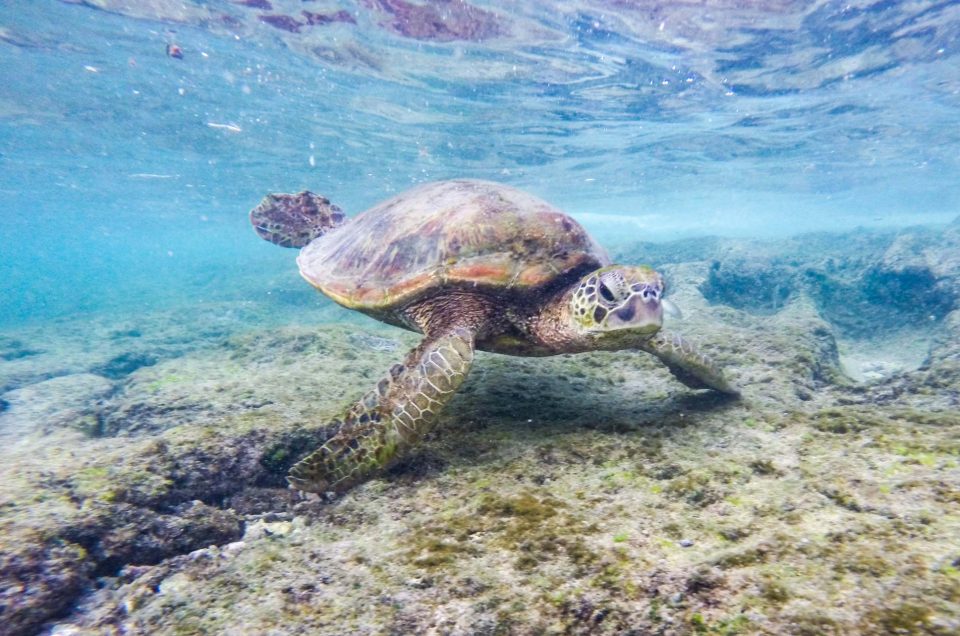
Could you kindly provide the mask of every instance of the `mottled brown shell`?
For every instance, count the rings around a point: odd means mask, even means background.
[[[413,300],[444,287],[465,287],[501,292],[507,290],[523,291],[541,286],[577,268],[606,266],[609,258],[576,221],[539,198],[511,187],[479,180],[454,180],[421,185],[375,206],[329,234],[321,236],[302,249],[297,261],[302,275],[316,287],[342,305],[352,308],[385,311],[402,307]]]

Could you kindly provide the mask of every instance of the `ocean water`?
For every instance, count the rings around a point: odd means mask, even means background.
[[[762,237],[867,226],[903,226],[950,221],[960,208],[960,64],[956,64],[960,8],[953,2],[550,2],[363,2],[351,3],[136,0],[47,1],[7,0],[0,7],[0,191],[3,203],[0,322],[13,323],[125,304],[134,307],[190,296],[214,296],[289,259],[254,240],[244,216],[265,192],[312,188],[353,214],[416,183],[463,176],[498,180],[530,190],[575,215],[604,242],[710,235]],[[166,55],[170,43],[180,47],[182,58]]]
[[[960,32],[960,2],[924,0],[553,0],[0,0],[0,636],[114,634],[798,634],[960,634]],[[478,352],[469,377],[416,448],[340,497],[301,494],[287,485],[290,468],[341,430],[342,416],[419,338],[341,308],[306,284],[297,273],[296,252],[258,239],[247,215],[266,193],[310,190],[327,196],[351,216],[417,184],[462,177],[503,182],[540,196],[577,219],[618,261],[656,265],[679,312],[664,318],[685,371],[636,350],[529,359]],[[741,396],[701,389],[699,377],[722,372]]]

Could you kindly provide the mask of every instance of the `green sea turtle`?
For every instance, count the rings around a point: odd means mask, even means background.
[[[638,349],[657,356],[686,386],[738,394],[719,368],[677,335],[661,331],[664,284],[661,275],[649,267],[615,265],[576,221],[537,197],[506,185],[476,180],[459,179],[421,185],[381,203],[349,220],[327,199],[309,192],[268,195],[249,215],[259,236],[283,247],[302,247],[297,261],[302,277],[337,303],[390,324],[424,334],[424,339],[371,390],[343,414],[337,434],[291,469],[287,480],[297,489],[312,492],[342,492],[392,464],[431,428],[440,412],[467,377],[477,349],[516,356],[542,356],[600,350]]]

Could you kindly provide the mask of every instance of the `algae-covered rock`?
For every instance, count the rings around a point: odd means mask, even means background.
[[[18,437],[40,431],[46,431],[67,426],[82,428],[96,428],[95,405],[113,391],[113,384],[104,377],[86,373],[58,377],[7,392],[2,396],[6,407],[0,411],[0,436]]]
[[[115,380],[121,379],[139,369],[143,367],[151,366],[157,363],[157,358],[153,355],[147,353],[133,352],[124,352],[93,368],[94,372],[105,377]]]
[[[244,534],[245,516],[289,508],[292,502],[283,478],[300,449],[320,444],[328,434],[314,397],[332,388],[348,393],[358,378],[335,373],[330,361],[346,360],[359,343],[376,343],[369,364],[392,350],[379,335],[335,327],[323,332],[301,329],[268,331],[213,342],[214,346],[129,372],[120,392],[105,378],[90,374],[67,375],[6,393],[9,405],[0,416],[22,428],[7,431],[16,442],[7,448],[0,478],[0,551],[27,602],[9,603],[0,608],[0,624],[19,626],[17,631],[30,633],[68,607],[101,576],[111,576],[127,566],[147,566],[212,545],[230,543]],[[341,407],[338,398],[319,407],[331,411]],[[125,438],[114,437],[118,420],[123,422]],[[264,370],[256,375],[243,372],[259,366]]]
[[[0,633],[60,633],[564,634],[948,634],[960,631],[960,466],[957,440],[960,385],[957,310],[902,335],[878,330],[875,341],[852,336],[807,288],[794,287],[783,305],[738,308],[704,295],[712,258],[664,265],[670,295],[683,310],[682,330],[727,368],[744,390],[739,402],[688,390],[644,355],[602,353],[539,359],[517,359],[485,354],[420,450],[389,472],[335,501],[299,497],[283,484],[288,467],[333,432],[327,425],[416,340],[405,332],[314,320],[301,305],[291,306],[301,324],[265,324],[256,312],[243,313],[244,327],[212,310],[188,328],[218,335],[191,343],[183,324],[163,332],[161,319],[96,327],[109,352],[59,362],[83,367],[47,388],[76,392],[46,401],[93,413],[100,429],[36,426],[6,449],[0,469],[0,571],[4,577]],[[865,383],[844,376],[843,359],[879,360],[890,350],[930,344],[921,364],[903,365]],[[133,350],[158,352],[157,364],[135,368],[115,383],[82,375],[95,365]],[[864,262],[821,262],[823,272],[850,285],[884,254],[892,239],[883,239]],[[36,378],[51,370],[42,353],[1,362],[0,378]],[[3,394],[10,404],[0,418],[45,402],[20,399],[29,382]],[[42,348],[63,352],[74,346],[51,338]],[[174,356],[155,344],[180,341]],[[41,348],[19,334],[22,348]]]
[[[66,613],[80,594],[91,586],[92,565],[85,552],[80,546],[66,542],[44,544],[37,539],[14,546],[4,545],[4,549],[0,551],[0,634],[6,636],[33,633],[46,621]]]
[[[953,225],[943,231],[921,228],[899,234],[886,251],[880,261],[868,274],[870,288],[887,302],[921,315],[933,315],[938,317],[955,308],[960,300],[960,229]]]
[[[83,517],[63,530],[64,538],[86,548],[90,561],[96,564],[96,575],[114,575],[125,565],[152,565],[168,558],[210,546],[227,543],[240,537],[243,531],[242,519],[231,510],[225,510],[205,505],[200,500],[172,506],[168,512],[158,512],[149,508],[123,503],[112,504],[101,502],[88,506]]]
[[[228,415],[245,414],[249,415],[281,413],[290,420],[309,420],[319,406],[308,398],[315,394],[342,395],[367,378],[372,383],[378,372],[364,365],[359,375],[337,373],[348,369],[360,350],[366,361],[388,364],[397,342],[369,333],[370,344],[357,341],[356,330],[333,327],[321,330],[300,327],[241,334],[224,339],[217,347],[203,351],[200,355],[182,355],[135,371],[117,394],[103,404],[98,412],[104,434],[142,435],[176,427],[215,424]],[[393,347],[386,347],[383,342],[393,343]]]
[[[738,308],[764,313],[774,313],[783,307],[797,291],[796,278],[796,267],[789,264],[772,261],[768,257],[740,257],[713,261],[710,268],[710,274],[702,289],[706,298],[714,302],[722,302]]]

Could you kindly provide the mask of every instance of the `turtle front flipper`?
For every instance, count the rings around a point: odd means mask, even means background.
[[[455,393],[468,374],[474,355],[474,331],[463,327],[454,327],[425,340],[408,354],[402,364],[396,364],[377,386],[347,411],[338,432],[320,448],[292,467],[287,479],[292,486],[300,490],[317,493],[345,491],[388,467],[433,427],[440,411]]]
[[[724,375],[721,369],[708,357],[678,335],[660,331],[641,345],[641,349],[659,358],[668,368],[675,378],[687,386],[698,389],[707,388],[731,395],[739,395],[740,391]]]

